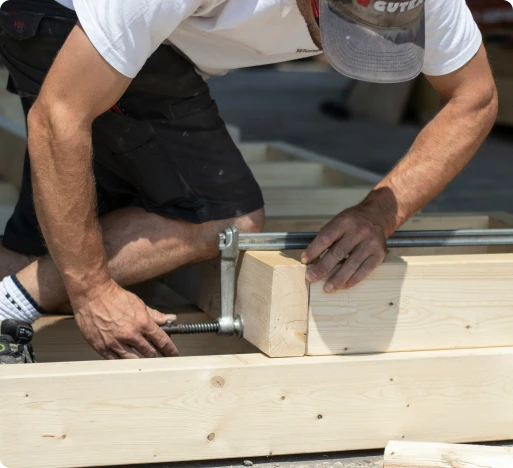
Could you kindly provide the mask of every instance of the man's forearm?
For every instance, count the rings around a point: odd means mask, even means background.
[[[434,119],[420,133],[409,152],[383,180],[376,187],[362,204],[372,218],[383,227],[386,237],[390,235],[408,219],[429,203],[434,198],[452,181],[469,162],[483,142],[493,125],[496,113],[496,94],[482,102],[469,103],[466,99],[454,99],[448,102]]]
[[[49,115],[38,108],[37,103],[29,115],[29,149],[31,161],[34,202],[39,222],[50,253],[58,268],[71,298],[88,294],[109,281],[109,276],[95,210],[95,186],[92,170],[92,151],[90,125],[73,122],[73,118],[64,111],[59,115]]]

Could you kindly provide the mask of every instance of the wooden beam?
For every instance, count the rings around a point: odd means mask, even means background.
[[[307,161],[321,163],[326,167],[345,175],[343,185],[347,186],[354,185],[370,185],[374,186],[382,180],[383,175],[337,160],[333,158],[322,155],[304,148],[297,147],[285,142],[277,141],[272,142],[272,151],[274,156],[276,153],[290,155],[295,158]]]
[[[270,359],[262,355],[219,356],[131,361],[63,363],[0,367],[0,421],[14,421],[0,438],[1,461],[10,468],[66,468],[209,459],[381,448],[391,440],[438,440],[444,442],[468,442],[510,439],[513,425],[513,348],[480,350],[400,353],[363,356],[341,356]]]
[[[322,164],[327,170],[327,177],[335,177],[336,182],[332,185],[350,186],[367,185],[375,186],[382,178],[382,175],[375,173],[335,159],[318,154],[312,151],[279,141],[262,143],[248,142],[240,143],[238,146],[246,162],[251,163],[261,162],[292,161],[302,161]]]
[[[414,217],[404,223],[399,230],[440,230],[463,229],[486,229],[491,227],[491,215],[483,214],[448,213],[446,214],[423,214]],[[315,217],[288,217],[267,219],[263,231],[266,232],[317,232],[328,222],[333,218],[330,216],[317,216]],[[493,214],[492,219],[496,219]]]
[[[384,468],[511,468],[513,464],[513,448],[477,445],[451,444],[419,442],[391,441],[386,447],[384,459]]]
[[[247,252],[242,255],[240,272],[238,277],[235,307],[235,312],[243,317],[244,323],[244,338],[271,357],[292,356],[303,356],[306,351],[306,341],[308,314],[308,287],[305,280],[306,266],[280,252]]]
[[[427,257],[390,257],[363,282],[353,288],[332,294],[323,293],[321,282],[310,287],[310,309],[307,345],[307,355],[343,354],[509,346],[513,344],[513,254],[478,255],[435,256]]]
[[[339,188],[263,188],[263,193],[265,204],[266,214],[267,218],[289,216],[333,216],[345,209],[353,206],[363,200],[372,189],[370,186],[359,186],[361,187]]]
[[[250,163],[249,166],[260,187],[264,188],[273,187],[321,187],[328,184],[324,176],[324,168],[321,164],[305,162],[278,162]]]
[[[290,356],[304,356],[306,349],[306,328],[308,317],[308,288],[305,281],[306,266],[280,252],[247,252],[240,258],[236,294],[235,311],[244,318],[244,338],[263,352],[273,357]],[[177,291],[190,302],[198,305],[200,309],[214,316],[218,316],[220,312],[220,276],[219,259],[212,261],[186,266],[166,276],[165,284]]]

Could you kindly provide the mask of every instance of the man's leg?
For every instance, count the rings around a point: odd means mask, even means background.
[[[114,280],[124,287],[159,276],[186,264],[214,258],[218,255],[218,234],[231,225],[235,225],[243,232],[257,232],[262,229],[264,221],[264,213],[262,209],[236,219],[213,221],[198,225],[168,218],[147,212],[139,208],[126,208],[106,215],[101,220],[104,244],[111,274]],[[46,310],[51,310],[67,302],[67,294],[57,268],[49,256],[44,256],[31,264],[17,274],[18,279],[33,298]]]

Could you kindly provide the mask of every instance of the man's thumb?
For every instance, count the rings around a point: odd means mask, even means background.
[[[176,321],[176,315],[172,314],[165,314],[149,307],[147,307],[148,314],[149,314],[151,318],[155,321],[157,325],[161,326],[165,325],[167,321]]]

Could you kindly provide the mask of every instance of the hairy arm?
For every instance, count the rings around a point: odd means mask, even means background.
[[[386,254],[385,240],[409,218],[425,206],[445,188],[470,161],[490,131],[496,118],[498,104],[496,88],[483,45],[472,60],[462,68],[448,75],[428,78],[441,97],[442,106],[440,112],[420,133],[408,153],[376,187],[362,203],[340,214],[324,227],[303,255],[303,263],[315,262],[327,248],[327,252],[308,273],[307,278],[310,282],[316,282],[326,277],[340,261],[344,262],[338,273],[328,280],[324,289],[329,292],[353,286],[362,280],[383,261]]]
[[[470,161],[489,133],[495,121],[498,105],[497,92],[483,45],[476,56],[463,68],[449,75],[437,77],[426,77],[440,96],[442,107],[439,113],[421,132],[408,153],[379,185],[366,201],[373,212],[383,201],[388,208],[381,222],[387,237],[418,211],[424,207],[448,185]],[[380,200],[380,189],[389,193],[390,201]],[[376,202],[376,208],[372,208]]]
[[[31,163],[34,201],[38,219],[51,256],[59,270],[82,332],[91,345],[103,356],[109,358],[134,358],[133,348],[146,357],[177,354],[168,336],[150,318],[150,312],[138,298],[120,288],[110,277],[96,215],[94,177],[92,171],[92,146],[91,129],[93,120],[114,105],[128,87],[130,80],[118,72],[101,57],[81,28],[77,25],[69,36],[49,72],[38,98],[28,116],[28,140]],[[159,321],[166,321],[162,313]]]
[[[117,72],[101,58],[81,29],[77,26],[69,37],[48,74],[40,95],[28,116],[28,141],[32,168],[34,200],[39,222],[52,257],[59,268],[69,294],[74,297],[90,294],[110,280],[95,211],[95,186],[92,171],[92,157],[91,124],[96,117],[110,108],[121,96],[131,81]]]

